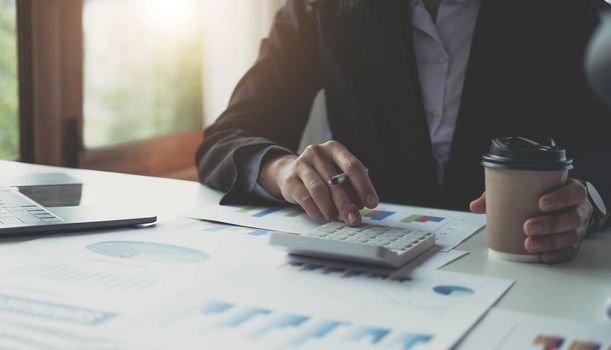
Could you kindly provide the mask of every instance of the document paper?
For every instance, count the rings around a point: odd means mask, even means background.
[[[446,257],[396,270],[383,269],[323,260],[291,257],[267,244],[269,231],[186,219],[163,224],[156,229],[122,230],[76,236],[57,236],[30,241],[0,255],[0,323],[10,325],[0,337],[0,342],[50,344],[60,333],[63,341],[55,346],[64,349],[87,349],[83,344],[91,340],[91,349],[110,343],[113,349],[150,348],[198,349],[211,346],[215,349],[282,349],[299,348],[334,349],[349,348],[447,349],[457,342],[512,284],[509,280],[433,270],[465,253],[457,251],[435,254]]]
[[[365,223],[433,232],[436,236],[436,243],[442,251],[449,251],[485,226],[485,217],[482,215],[463,212],[386,204],[382,204],[373,210],[365,209],[361,211]],[[294,206],[284,207],[230,206],[212,205],[194,212],[188,213],[187,217],[256,228],[304,234],[323,224],[325,222],[310,220],[302,209]]]
[[[308,259],[278,257],[265,261],[261,261],[207,285],[191,290],[128,322],[140,325],[135,332],[118,323],[113,333],[132,343],[142,338],[160,346],[187,349],[196,349],[213,345],[217,349],[398,349],[407,350],[450,349],[505,292],[513,282],[509,280],[468,275],[458,273],[417,269],[406,275],[392,274]]]

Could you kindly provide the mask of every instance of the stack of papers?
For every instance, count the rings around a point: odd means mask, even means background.
[[[432,270],[447,262],[449,258],[427,260],[402,271],[374,269],[363,266],[288,257],[267,244],[268,231],[183,219],[151,229],[116,231],[78,236],[52,237],[28,242],[0,256],[0,323],[6,325],[0,333],[0,348],[88,349],[101,348],[125,349],[146,348],[283,349],[298,348],[334,349],[343,348],[450,349],[513,284],[508,280]]]

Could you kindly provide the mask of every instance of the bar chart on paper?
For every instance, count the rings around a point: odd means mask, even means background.
[[[513,333],[510,337],[520,337],[521,341],[530,340],[530,344],[525,344],[524,349],[543,350],[608,350],[611,346],[611,332],[597,332],[593,329],[589,331],[583,330],[557,330],[557,332],[545,332],[541,331],[534,333],[532,329],[528,329],[520,325]],[[505,343],[503,349],[507,349],[511,348],[510,343]]]
[[[202,231],[207,232],[238,232],[243,233],[250,236],[264,236],[270,233],[270,230],[260,229],[251,229],[240,226],[233,225],[227,224],[215,224],[212,226],[202,230]]]
[[[406,276],[395,275],[387,272],[375,271],[370,270],[333,265],[328,265],[324,263],[312,262],[303,261],[303,260],[292,259],[281,266],[282,268],[291,269],[301,272],[312,272],[330,276],[336,276],[341,279],[346,279],[358,277],[361,278],[366,278],[374,280],[385,280],[397,283],[403,283],[411,280],[411,278]]]
[[[451,211],[382,204],[375,209],[364,209],[360,211],[365,223],[382,225],[433,232],[436,236],[436,243],[442,251],[447,251],[452,249],[484,226],[482,218],[474,214]],[[325,221],[316,221],[309,219],[299,207],[222,206],[214,205],[192,213],[188,216],[193,218],[221,222],[229,224],[245,226],[263,230],[273,230],[297,233],[305,233],[323,224]]]
[[[215,344],[219,347],[235,347],[244,344],[249,348],[266,349],[342,349],[346,348],[395,349],[408,350],[417,349],[433,340],[435,335],[421,332],[410,331],[381,326],[373,326],[353,323],[349,321],[274,310],[270,308],[245,305],[219,300],[210,300],[189,311],[190,315],[185,319],[199,326],[198,334],[202,343]],[[178,323],[173,326],[180,328]]]
[[[313,259],[293,259],[280,255],[254,263],[218,278],[213,283],[200,286],[147,313],[130,322],[141,325],[141,334],[128,334],[134,339],[158,333],[160,342],[168,341],[166,348],[185,348],[193,344],[213,344],[220,349],[399,349],[415,350],[450,349],[498,299],[513,282],[508,280],[434,270],[411,270],[409,274],[401,274],[395,271],[339,262],[322,263]],[[177,339],[183,341],[185,345],[170,343]]]
[[[469,335],[459,349],[464,350],[471,349],[475,346],[488,349],[505,350],[521,349],[528,350],[607,350],[611,349],[611,333],[607,325],[588,324],[574,320],[555,318],[539,315],[498,309],[494,309],[482,320],[480,325]]]
[[[228,233],[243,234],[248,236],[259,237],[265,236],[271,232],[269,230],[254,228],[216,222],[205,221],[198,219],[180,218],[175,220],[168,225],[172,230],[185,231],[191,231],[205,233]]]

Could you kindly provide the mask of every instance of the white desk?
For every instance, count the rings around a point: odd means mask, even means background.
[[[585,240],[578,257],[568,263],[551,266],[539,264],[521,264],[488,259],[484,232],[480,232],[457,248],[471,252],[471,254],[443,268],[452,271],[514,279],[516,283],[498,304],[499,308],[520,311],[527,311],[544,315],[566,318],[591,323],[603,323],[603,311],[605,300],[611,296],[611,229]],[[150,209],[157,213],[160,220],[171,219],[186,211],[202,206],[216,203],[221,198],[221,194],[195,182],[164,179],[130,175],[83,170],[77,170],[0,161],[0,177],[37,172],[64,172],[131,204]],[[20,240],[4,241],[0,245],[0,249],[8,249]]]

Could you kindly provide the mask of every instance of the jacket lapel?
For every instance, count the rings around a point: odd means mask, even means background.
[[[388,169],[402,169],[401,180],[410,193],[401,194],[404,202],[434,203],[439,192],[428,126],[425,115],[412,38],[412,30],[409,1],[400,0],[380,1],[368,1],[356,19],[357,32],[361,49],[361,56],[364,60],[362,66],[374,88],[368,91],[375,91],[378,95],[370,97],[379,101],[379,121],[386,125],[386,134],[392,135],[392,146],[395,151],[394,161],[401,164],[389,164]]]
[[[490,145],[490,132],[493,128],[494,121],[506,107],[498,99],[498,92],[493,90],[489,86],[498,86],[499,74],[503,67],[498,66],[497,55],[502,55],[503,48],[496,45],[507,45],[498,28],[504,25],[497,21],[510,15],[502,13],[504,8],[495,0],[481,0],[480,8],[471,46],[471,50],[464,83],[460,108],[453,140],[450,159],[446,167],[445,178],[442,191],[444,206],[453,207],[463,206],[465,211],[469,209],[464,205],[474,195],[468,192],[479,186],[483,191],[483,170],[479,164],[483,153]]]

